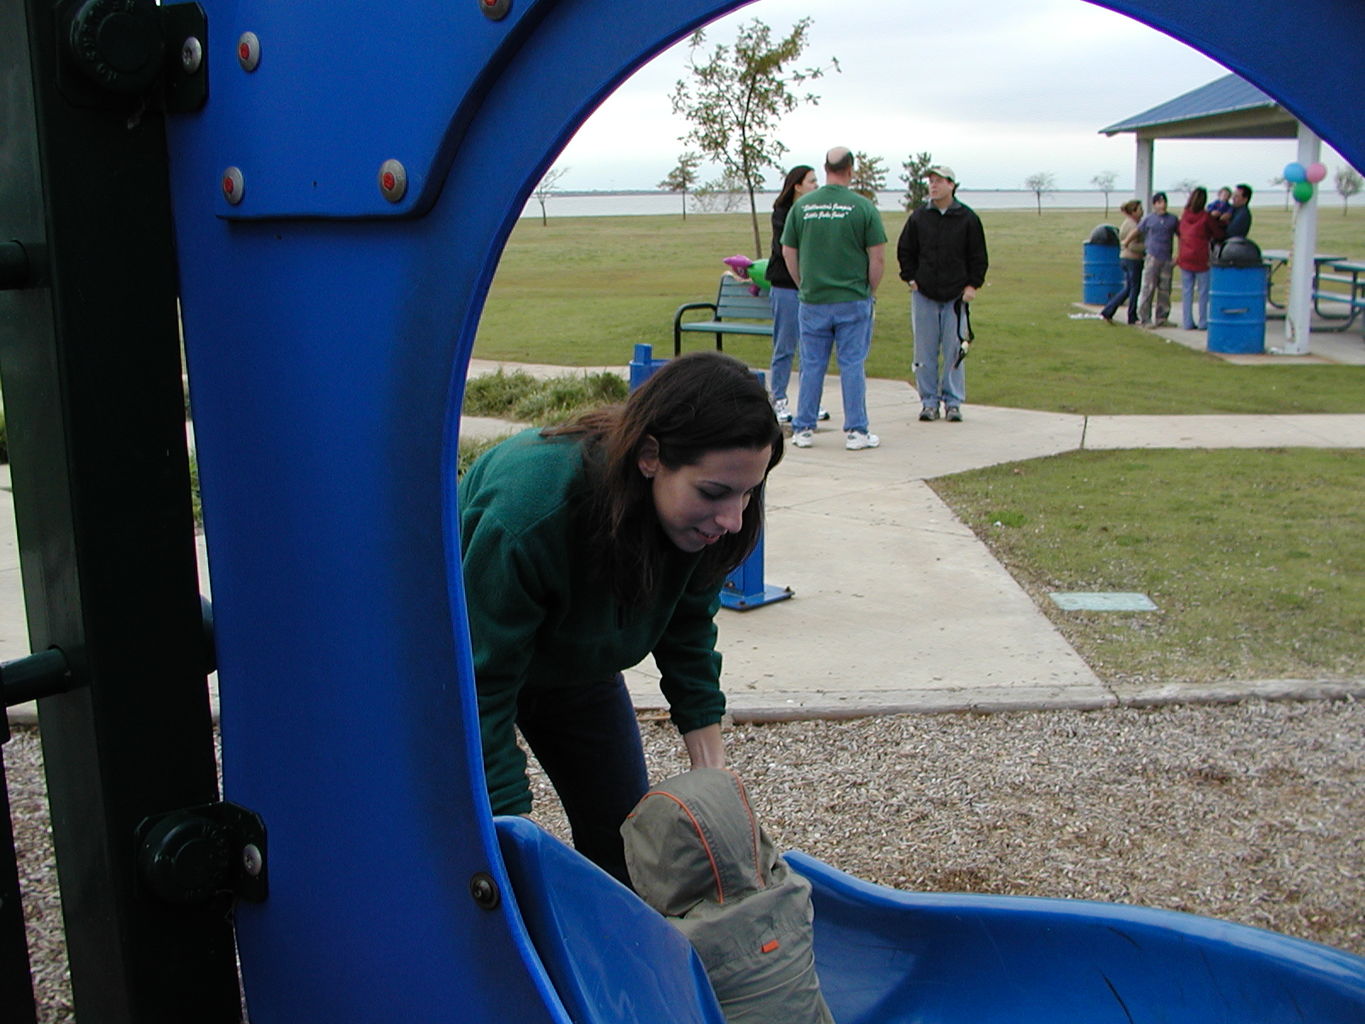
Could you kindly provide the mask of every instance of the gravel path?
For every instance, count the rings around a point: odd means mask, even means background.
[[[734,726],[726,734],[732,765],[746,780],[763,821],[779,848],[798,848],[864,879],[900,888],[1058,896],[1133,903],[1211,915],[1313,939],[1365,955],[1365,701],[1252,703],[1131,709],[930,715]],[[4,753],[11,791],[33,958],[44,1024],[71,1021],[36,732],[18,729]],[[685,768],[677,734],[666,723],[648,722],[642,726],[653,778],[660,779]],[[565,828],[543,778],[535,777],[538,820],[562,836]]]

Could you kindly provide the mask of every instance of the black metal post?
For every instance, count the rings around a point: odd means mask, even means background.
[[[76,1009],[80,1020],[102,1024],[209,1023],[240,1021],[240,1000],[227,898],[183,907],[162,902],[138,881],[137,827],[148,815],[216,802],[217,789],[191,513],[164,123],[141,82],[118,82],[110,93],[101,68],[75,66],[76,17],[93,18],[84,38],[119,46],[116,66],[163,59],[131,36],[131,26],[146,26],[151,0],[136,4],[0,0],[0,243],[5,243],[5,291],[0,291],[0,354],[22,572],[32,650],[61,649],[71,672],[69,691],[40,699],[39,711]],[[98,18],[117,19],[103,35]]]

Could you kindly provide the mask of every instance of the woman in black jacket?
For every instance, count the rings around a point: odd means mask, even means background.
[[[783,258],[780,240],[788,214],[797,199],[818,187],[815,170],[807,165],[797,165],[787,173],[782,189],[774,203],[772,218],[773,231],[771,251],[765,275],[771,287],[769,295],[773,316],[773,343],[769,382],[774,409],[780,423],[789,423],[792,417],[788,402],[788,386],[793,362],[799,343],[799,293]],[[821,409],[820,419],[828,418],[828,414]]]

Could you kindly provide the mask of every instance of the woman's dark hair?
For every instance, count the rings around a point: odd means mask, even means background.
[[[1208,194],[1206,188],[1202,186],[1197,186],[1190,192],[1185,205],[1185,211],[1195,213],[1201,213],[1206,207]]]
[[[543,436],[581,436],[590,487],[586,511],[591,564],[600,568],[617,596],[627,604],[646,599],[653,593],[661,560],[677,551],[662,530],[653,503],[651,482],[643,476],[638,462],[649,438],[657,442],[659,461],[670,470],[697,464],[710,452],[731,449],[770,450],[767,471],[777,465],[783,454],[783,436],[763,384],[743,362],[718,352],[700,351],[669,360],[629,397],[626,403],[587,413],[563,426],[544,429]],[[764,486],[760,484],[743,512],[741,529],[704,548],[697,573],[707,585],[717,585],[753,551],[762,526]]]
[[[795,190],[815,168],[807,165],[796,165],[787,174],[780,192],[774,203],[774,209],[790,208],[796,200]]]

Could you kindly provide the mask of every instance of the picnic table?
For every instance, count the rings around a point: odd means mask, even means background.
[[[1334,331],[1346,331],[1365,308],[1365,262],[1341,259],[1337,259],[1325,265],[1331,272],[1325,272],[1323,263],[1315,267],[1313,291],[1314,310],[1320,318],[1336,322],[1334,326],[1324,329]],[[1346,312],[1323,311],[1322,303],[1346,305]],[[1332,285],[1344,286],[1333,289]]]
[[[1267,280],[1267,302],[1276,309],[1283,310],[1286,306],[1274,300],[1272,292],[1275,275],[1278,270],[1289,263],[1292,254],[1292,250],[1272,249],[1262,250],[1263,263],[1268,267]],[[1344,260],[1344,255],[1315,253],[1313,257],[1314,263],[1314,291],[1317,290],[1317,276],[1322,266]]]

